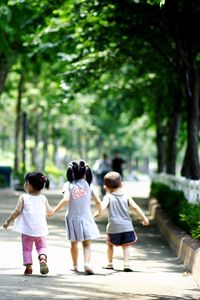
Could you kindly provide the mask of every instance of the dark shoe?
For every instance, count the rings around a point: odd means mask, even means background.
[[[24,272],[24,275],[32,275],[32,268],[26,268]]]
[[[78,273],[78,268],[75,266],[70,270],[76,273]]]
[[[124,272],[133,272],[133,270],[128,267],[125,267],[124,270]]]
[[[108,264],[106,267],[102,267],[105,269],[114,270],[113,265],[112,264]]]

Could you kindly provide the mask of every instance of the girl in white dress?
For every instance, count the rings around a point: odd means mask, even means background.
[[[33,244],[35,244],[36,249],[38,253],[38,257],[40,265],[40,270],[41,274],[46,274],[49,272],[47,264],[47,257],[46,236],[48,232],[46,217],[47,216],[52,214],[52,210],[50,206],[46,197],[40,193],[43,188],[49,188],[49,181],[46,176],[39,172],[30,172],[25,177],[25,181],[24,188],[26,192],[19,197],[17,205],[15,209],[11,214],[3,225],[4,229],[7,229],[14,220],[13,230],[20,233],[22,238],[23,260],[24,266],[26,266],[24,273],[26,275],[32,275],[32,254]]]
[[[76,273],[78,270],[78,242],[82,242],[83,251],[84,255],[84,267],[86,274],[91,275],[94,273],[90,265],[91,249],[91,240],[98,238],[100,234],[91,211],[91,198],[93,198],[95,202],[97,209],[101,215],[101,201],[94,189],[93,185],[91,184],[92,180],[92,174],[91,170],[88,166],[84,160],[80,160],[78,161],[73,161],[69,164],[66,175],[69,182],[64,184],[63,191],[63,198],[54,209],[54,213],[55,213],[68,204],[68,209],[66,213],[66,225],[67,237],[71,242],[71,253],[73,264],[73,269]]]

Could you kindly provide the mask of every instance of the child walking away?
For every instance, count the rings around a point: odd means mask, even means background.
[[[15,209],[8,218],[6,222],[3,224],[3,228],[7,229],[14,220],[13,230],[17,232],[21,233],[23,254],[23,262],[26,267],[24,273],[26,275],[32,275],[32,249],[34,243],[38,253],[38,257],[40,265],[40,270],[41,274],[46,274],[49,272],[47,264],[46,236],[48,232],[46,216],[51,215],[52,211],[51,207],[49,205],[47,198],[40,193],[43,188],[49,188],[49,181],[46,176],[39,172],[28,173],[25,177],[25,181],[24,188],[26,192],[19,197],[17,205]]]
[[[137,237],[133,227],[132,220],[128,212],[129,206],[136,212],[143,221],[143,225],[149,225],[149,220],[144,214],[139,206],[130,198],[125,195],[123,191],[122,186],[121,175],[117,172],[108,172],[104,177],[104,181],[107,194],[104,196],[102,204],[102,210],[108,208],[109,218],[107,228],[107,252],[108,262],[107,269],[113,269],[113,258],[114,246],[121,246],[123,250],[124,266],[124,272],[132,272],[132,269],[130,268],[129,261],[130,254],[129,253],[129,245],[137,241]],[[95,212],[95,216],[98,216],[98,212]]]
[[[92,174],[91,170],[88,166],[84,160],[70,162],[67,171],[66,176],[69,182],[64,184],[63,191],[63,198],[54,209],[54,213],[55,213],[68,204],[68,210],[66,213],[66,224],[67,236],[71,243],[71,255],[73,263],[73,271],[78,272],[78,242],[82,242],[83,251],[84,257],[84,270],[87,275],[92,275],[93,271],[90,265],[91,249],[91,240],[96,238],[100,236],[100,234],[91,211],[90,205],[92,197],[95,201],[96,207],[98,211],[98,214],[101,214],[101,201],[94,189],[93,185],[91,184],[92,180]]]

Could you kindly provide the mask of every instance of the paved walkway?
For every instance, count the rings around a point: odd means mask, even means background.
[[[70,270],[71,262],[69,244],[65,239],[64,212],[60,212],[54,217],[48,221],[50,232],[48,239],[48,246],[49,254],[48,258],[50,273],[46,276],[40,276],[36,253],[34,251],[34,275],[28,277],[23,275],[23,270],[21,252],[21,243],[19,235],[11,231],[0,230],[0,247],[1,251],[0,262],[0,299],[4,300],[27,299],[31,300],[36,299],[97,299],[117,299],[145,299],[149,300],[162,299],[200,299],[200,290],[196,285],[192,277],[170,249],[152,221],[149,227],[143,227],[136,219],[135,224],[135,228],[138,234],[139,240],[131,249],[131,265],[134,270],[133,274],[123,272],[123,263],[121,249],[117,248],[115,252],[115,257],[114,264],[115,270],[111,271],[102,268],[106,263],[105,223],[106,219],[98,221],[98,225],[102,233],[101,238],[93,242],[92,247],[92,264],[94,265],[95,275],[91,276],[84,275],[82,250],[80,247],[80,272],[76,275]],[[0,218],[2,224],[16,204],[17,196],[6,192],[0,192]],[[127,185],[128,189],[133,188],[133,195],[142,197],[146,197],[148,193],[148,185],[139,183],[131,184],[130,181]],[[56,204],[60,197],[56,192],[48,194],[49,201],[52,205]],[[146,209],[147,204],[147,200],[141,198],[137,199],[139,205]]]

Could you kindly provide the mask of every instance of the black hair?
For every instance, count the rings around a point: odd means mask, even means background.
[[[91,184],[92,180],[93,179],[91,170],[87,164],[84,160],[79,160],[75,161],[71,161],[69,164],[66,174],[66,176],[69,182],[71,182],[75,180],[79,180],[85,177],[85,178],[89,185]]]
[[[34,189],[39,191],[43,189],[43,188],[47,188],[48,189],[50,184],[49,181],[49,179],[42,173],[34,171],[35,172],[30,172],[26,174],[25,179],[25,181],[32,185]]]
[[[104,177],[104,182],[105,186],[108,186],[106,187],[113,189],[111,188],[115,189],[121,186],[122,180],[121,176],[118,172],[110,171],[112,172],[108,172]]]

